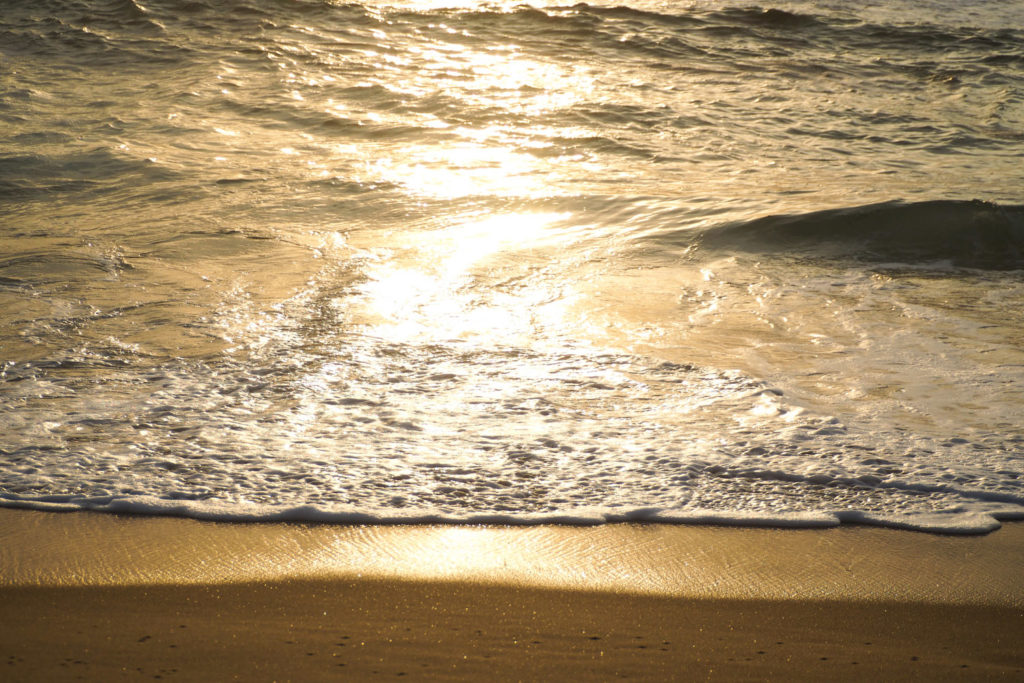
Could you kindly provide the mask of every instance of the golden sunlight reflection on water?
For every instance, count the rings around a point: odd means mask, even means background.
[[[277,148],[277,154],[307,165],[309,175],[348,177],[361,183],[400,187],[408,194],[431,200],[545,197],[559,193],[557,180],[569,174],[602,177],[607,171],[593,158],[567,158],[552,150],[559,140],[591,137],[594,132],[577,126],[551,126],[544,118],[591,99],[596,79],[590,67],[524,53],[519,45],[439,40],[421,34],[407,43],[401,53],[368,51],[363,57],[373,63],[376,73],[356,86],[387,98],[456,100],[467,106],[500,108],[516,115],[484,127],[439,118],[435,112],[398,106],[375,111],[355,109],[332,97],[320,102],[321,110],[340,122],[371,126],[418,127],[438,131],[438,138],[375,140],[364,144],[307,145]],[[493,210],[438,218],[450,224],[443,229],[400,228],[366,245],[366,280],[355,289],[349,319],[364,333],[391,341],[410,342],[473,339],[535,345],[538,327],[561,329],[567,303],[577,296],[571,279],[554,274],[561,255],[578,242],[580,226],[569,230],[570,213],[506,212]],[[286,82],[309,86],[298,64],[288,61]],[[301,51],[318,52],[317,31],[309,29],[310,41]],[[398,3],[418,11],[442,5],[431,2]],[[445,9],[480,5],[474,2],[443,3]],[[509,11],[516,5],[487,5],[490,11]],[[316,88],[305,88],[304,100],[316,99]],[[383,41],[390,29],[383,25],[374,34]],[[326,62],[342,67],[337,58],[324,53]],[[454,34],[462,31],[442,24],[436,27]]]
[[[498,108],[509,113],[505,120],[488,126],[462,125],[457,121],[444,120],[430,111],[407,111],[404,106],[383,113],[351,112],[329,99],[326,112],[333,116],[366,118],[368,123],[444,130],[447,137],[434,141],[377,146],[364,158],[367,180],[401,185],[415,194],[436,198],[451,198],[477,196],[522,197],[546,196],[552,192],[550,155],[533,153],[553,146],[553,140],[592,136],[594,132],[574,126],[549,126],[543,118],[588,101],[596,86],[592,69],[583,64],[573,65],[524,56],[520,47],[509,44],[488,45],[482,48],[455,42],[424,39],[420,44],[409,44],[401,64],[394,64],[395,55],[368,55],[377,61],[382,77],[360,84],[366,87],[381,87],[403,98],[458,100],[461,106],[476,108]],[[403,72],[414,66],[414,75],[397,80],[390,74],[400,67]],[[600,175],[603,169],[587,163],[586,170]],[[460,32],[443,24],[439,27],[453,33]],[[586,163],[581,157],[573,160],[573,165]]]
[[[403,186],[415,194],[445,199],[486,195],[507,196],[533,196],[543,194],[543,189],[532,172],[539,168],[539,162],[530,156],[502,146],[469,142],[447,147],[428,145],[402,149],[400,157],[384,157],[374,160],[367,168],[374,180],[382,180]]]
[[[401,251],[393,251],[369,268],[368,281],[361,286],[362,312],[360,318],[370,334],[394,341],[438,341],[446,339],[488,339],[505,343],[528,336],[541,315],[548,325],[557,325],[563,309],[558,303],[572,297],[571,282],[554,280],[545,270],[556,257],[551,253],[560,242],[555,224],[569,216],[555,212],[489,216],[410,238],[413,243]],[[475,286],[481,280],[493,280],[497,286],[485,290]]]

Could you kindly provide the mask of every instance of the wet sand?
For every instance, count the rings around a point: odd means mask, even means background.
[[[949,537],[864,527],[806,530],[621,525],[587,528],[354,527],[214,524],[177,519],[0,510],[0,671],[4,680],[108,680],[121,678],[199,680],[318,680],[337,677],[483,680],[610,679],[811,680],[1024,680],[1024,587],[1019,579],[1024,553],[1024,525],[1012,524],[984,537]]]

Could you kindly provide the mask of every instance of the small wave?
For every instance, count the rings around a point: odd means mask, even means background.
[[[1024,205],[1005,206],[979,201],[939,200],[913,203],[891,202],[793,215],[770,216],[747,222],[726,224],[698,233],[695,242],[701,249],[713,251],[733,251],[850,258],[875,263],[900,262],[912,264],[947,261],[958,267],[998,270],[1011,270],[1024,267]],[[674,240],[694,241],[694,232],[675,233]]]
[[[821,25],[819,20],[809,15],[772,8],[763,9],[757,8],[729,8],[711,14],[725,22],[732,22],[759,27],[784,28],[794,28]]]
[[[120,183],[130,179],[154,182],[173,179],[177,177],[173,171],[147,160],[133,159],[103,148],[95,148],[52,155],[38,153],[0,156],[0,200],[52,200],[55,196],[86,192],[116,192]],[[42,132],[39,137],[52,137],[50,133]]]

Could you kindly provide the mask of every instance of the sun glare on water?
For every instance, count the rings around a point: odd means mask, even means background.
[[[393,341],[426,342],[454,339],[492,339],[507,342],[528,334],[538,315],[557,316],[558,306],[552,305],[567,295],[563,287],[553,287],[543,272],[544,253],[558,243],[556,223],[567,218],[566,214],[508,214],[483,218],[414,237],[411,245],[399,251],[394,250],[369,269],[369,279],[362,287],[361,318],[370,334]]]
[[[564,314],[562,304],[573,297],[571,282],[553,275],[558,260],[579,238],[580,227],[571,228],[574,218],[570,213],[506,210],[507,203],[562,194],[566,174],[602,175],[593,160],[564,158],[554,149],[566,140],[593,134],[572,124],[552,126],[559,112],[588,100],[595,84],[589,67],[526,55],[519,45],[470,40],[447,40],[436,36],[465,33],[466,27],[440,24],[406,42],[402,51],[365,54],[376,66],[374,75],[357,86],[397,101],[439,100],[437,109],[413,109],[397,106],[363,112],[335,100],[323,102],[323,111],[344,121],[357,120],[371,127],[418,128],[425,132],[415,137],[373,138],[357,145],[327,145],[327,158],[315,159],[315,171],[384,187],[395,187],[440,209],[426,227],[413,220],[364,245],[369,255],[364,281],[354,290],[352,321],[366,334],[400,342],[434,342],[452,339],[486,339],[530,345],[537,332]],[[507,116],[480,122],[446,116],[449,101],[468,111],[487,109],[509,112]],[[479,3],[413,3],[415,10],[475,6]],[[378,29],[380,41],[388,38],[387,21]],[[512,7],[488,5],[488,11],[510,11]]]

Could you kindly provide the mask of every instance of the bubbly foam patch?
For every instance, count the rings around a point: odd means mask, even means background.
[[[743,376],[627,355],[567,349],[559,353],[453,345],[416,347],[353,336],[329,358],[292,349],[254,367],[251,361],[189,362],[146,372],[107,372],[101,379],[66,368],[22,365],[7,369],[19,377],[1,415],[9,438],[2,500],[5,505],[176,514],[212,519],[293,519],[348,522],[591,523],[628,520],[812,526],[854,521],[946,531],[983,531],[1024,509],[1016,472],[1007,457],[1024,439],[983,435],[939,443],[904,433],[860,433],[833,416],[814,414],[789,404],[781,391]]]

